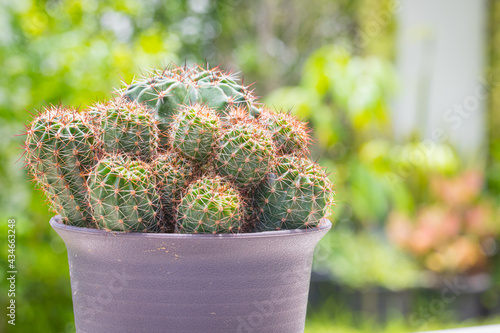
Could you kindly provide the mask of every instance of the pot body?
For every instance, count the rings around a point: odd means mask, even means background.
[[[265,333],[292,333],[304,331],[305,319],[314,247],[332,226],[326,219],[318,229],[277,231],[247,234],[207,235],[126,233],[116,233],[63,225],[57,215],[49,222],[67,245],[76,329],[78,333],[170,332]]]

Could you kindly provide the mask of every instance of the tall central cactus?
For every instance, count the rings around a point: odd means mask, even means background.
[[[255,102],[256,98],[248,88],[238,82],[236,77],[217,68],[207,69],[197,65],[189,67],[174,67],[163,70],[153,70],[136,82],[131,84],[121,91],[122,98],[145,105],[153,110],[160,129],[160,147],[168,149],[168,128],[178,110],[185,105],[201,104],[216,111],[220,115],[227,114],[232,107],[243,107],[248,111],[248,115],[254,117],[260,113],[259,105]]]

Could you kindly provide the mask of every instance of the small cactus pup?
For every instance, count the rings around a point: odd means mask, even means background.
[[[227,129],[221,136],[218,141],[216,149],[215,166],[219,174],[226,176],[240,187],[251,190],[258,185],[269,171],[274,158],[275,150],[269,133],[260,124],[250,121],[245,123],[238,123]]]
[[[259,118],[259,120],[270,132],[278,153],[281,155],[295,154],[294,155],[308,156],[309,152],[308,147],[311,141],[311,138],[306,124],[298,119],[290,113],[277,112],[277,113],[270,110],[264,110]]]
[[[238,191],[232,187],[230,183],[217,176],[205,176],[192,183],[187,190],[180,202],[177,211],[177,228],[179,233],[207,233],[211,234],[228,233],[235,233],[239,232],[242,226],[243,214],[243,210],[241,197]]]
[[[75,110],[62,107],[51,106],[35,117],[27,129],[25,145],[25,163],[30,173],[46,195],[54,211],[61,215],[62,219],[65,224],[84,227],[92,227],[91,209],[87,199],[86,176],[87,172],[94,166],[96,158],[97,143],[91,122],[87,115],[80,113]]]
[[[174,117],[170,134],[172,147],[186,157],[199,164],[205,163],[209,157],[213,155],[214,146],[219,134],[220,125],[218,116],[209,108],[203,105],[198,104],[182,106],[179,111]]]
[[[160,230],[160,201],[149,165],[143,162],[131,159],[124,155],[108,155],[103,157],[89,175],[88,183],[90,199],[94,212],[94,218],[99,228],[108,231],[137,232],[156,232]]]
[[[321,219],[329,216],[334,200],[333,185],[328,178],[324,170],[317,164],[305,158],[296,157],[288,155],[277,159],[273,170],[261,184],[256,192],[256,199],[261,212],[261,218],[257,228],[262,231],[289,229],[304,229],[316,227]]]
[[[103,148],[107,153],[114,154],[125,154],[135,158],[147,160],[156,154],[158,146],[158,131],[157,124],[153,116],[149,110],[143,106],[133,103],[120,100],[114,100],[104,104],[96,104],[90,111],[99,114],[98,122],[98,131]]]
[[[162,219],[167,227],[174,227],[175,209],[181,197],[182,192],[192,180],[194,176],[194,170],[191,161],[176,152],[169,152],[157,155],[151,163],[152,170],[160,197],[162,209]]]

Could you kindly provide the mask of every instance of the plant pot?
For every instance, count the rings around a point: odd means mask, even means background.
[[[50,224],[67,245],[76,328],[77,333],[174,332],[242,332],[290,333],[303,332],[304,328],[313,254],[315,246],[331,227],[331,223],[326,219],[321,222],[319,228],[306,230],[289,230],[244,234],[204,235],[180,234],[116,233],[63,225],[57,216],[51,219]]]

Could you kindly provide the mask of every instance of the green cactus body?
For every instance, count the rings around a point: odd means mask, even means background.
[[[227,113],[228,109],[232,107],[241,107],[250,111],[255,101],[255,98],[250,90],[243,85],[238,83],[238,79],[235,75],[224,72],[218,68],[215,68],[210,70],[200,67],[196,67],[192,70],[196,73],[191,75],[191,77],[200,94],[201,99],[200,102],[205,103],[211,108],[217,110],[221,114]]]
[[[215,143],[219,135],[219,130],[220,126],[218,117],[214,114],[212,110],[199,104],[182,107],[172,123],[171,136],[172,147],[188,158],[202,165],[213,153]]]
[[[111,231],[154,232],[160,230],[160,213],[161,205],[152,174],[149,166],[142,162],[132,160],[125,156],[119,155],[109,155],[101,159],[89,175],[88,185],[90,196],[90,201],[94,210],[94,217],[100,229]]]
[[[125,88],[122,95],[129,100],[145,104],[154,110],[159,124],[160,131],[167,131],[168,124],[172,121],[173,117],[181,106],[199,103],[215,110],[220,115],[226,114],[230,107],[244,107],[249,111],[249,115],[255,116],[258,112],[259,107],[252,92],[238,81],[234,75],[226,73],[217,68],[211,69],[206,69],[200,66],[170,68],[163,71],[153,71],[143,78]],[[163,147],[166,143],[162,138],[161,143]]]
[[[47,196],[53,210],[61,215],[65,224],[92,227],[91,209],[87,199],[86,174],[95,163],[95,153],[97,146],[95,135],[90,122],[86,116],[73,110],[57,107],[51,107],[35,118],[28,130],[25,145],[26,163],[31,174]]]
[[[193,179],[194,171],[191,161],[175,152],[170,152],[156,156],[152,163],[152,171],[160,194],[163,213],[163,218],[169,225],[173,225],[173,221],[175,216],[175,209],[181,197],[183,191]]]
[[[207,233],[211,234],[228,233],[235,233],[240,231],[242,224],[242,204],[240,194],[227,182],[218,176],[208,176],[198,180],[190,185],[180,202],[177,214],[177,225],[179,233]]]
[[[322,218],[329,216],[334,196],[333,186],[320,166],[304,158],[298,158],[290,156],[283,156],[276,161],[273,172],[268,174],[267,179],[261,183],[256,194],[256,199],[261,211],[261,220],[257,227],[262,231],[286,229],[304,229],[316,227]]]
[[[292,154],[296,155],[307,156],[309,152],[308,147],[311,140],[306,123],[301,122],[295,117],[289,113],[275,113],[267,110],[261,113],[259,120],[262,124],[264,124],[271,134],[274,143],[279,154],[284,155]]]
[[[271,167],[271,163],[274,157],[274,147],[268,132],[252,121],[247,123],[238,123],[226,130],[218,141],[216,151],[215,165],[217,170],[222,176],[226,176],[235,182],[239,187],[244,188],[251,189],[257,186],[265,176]]]
[[[153,116],[146,108],[134,103],[117,101],[114,101],[107,104],[98,104],[94,109],[100,114],[99,119],[100,124],[99,129],[100,138],[103,143],[103,149],[108,153],[114,154],[119,153],[146,160],[155,155],[158,147],[158,128]]]
[[[184,104],[189,104],[190,101],[197,98],[197,91],[189,85],[178,72],[178,70],[166,70],[164,71],[154,71],[148,75],[150,76],[130,85],[122,92],[122,96],[131,101],[134,101],[140,104],[144,104],[148,107],[154,110],[154,116],[158,123],[158,127],[160,131],[160,146],[165,148],[168,144],[168,134],[169,125],[180,106]]]

